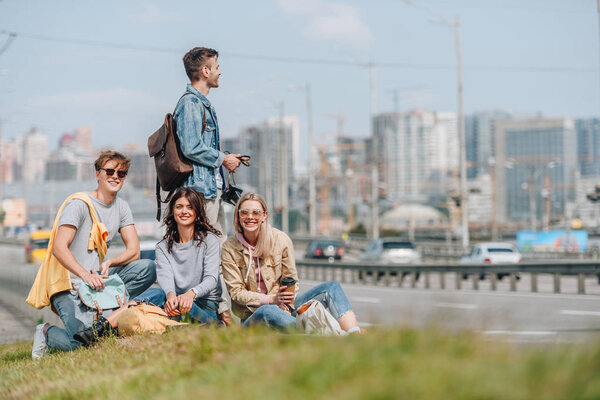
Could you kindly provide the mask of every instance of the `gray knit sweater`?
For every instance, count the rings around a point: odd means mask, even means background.
[[[163,239],[156,246],[156,264],[157,280],[161,288],[166,294],[173,292],[177,295],[182,294],[193,288],[196,293],[196,298],[202,298],[215,301],[220,301],[222,291],[219,279],[219,271],[221,256],[220,242],[217,236],[210,232],[199,246],[195,239],[182,244],[174,243],[170,253],[168,249],[167,241]]]

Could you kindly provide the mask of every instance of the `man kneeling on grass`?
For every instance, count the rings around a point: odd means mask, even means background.
[[[34,359],[42,358],[49,348],[70,352],[82,345],[73,338],[74,334],[91,326],[95,314],[83,304],[77,294],[78,287],[83,281],[98,292],[104,288],[104,278],[117,273],[124,283],[130,297],[135,297],[150,287],[156,280],[156,264],[150,260],[140,260],[140,248],[132,214],[127,202],[117,196],[124,183],[130,163],[129,159],[122,154],[114,151],[104,151],[95,162],[96,178],[99,186],[93,191],[76,193],[65,200],[55,220],[46,258],[40,269],[26,302],[39,309],[51,305],[63,322],[65,329],[47,324],[38,325],[35,332],[32,353]],[[125,245],[125,250],[113,258],[103,260],[108,245],[118,231]]]

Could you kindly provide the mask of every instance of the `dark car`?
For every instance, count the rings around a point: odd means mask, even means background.
[[[341,244],[337,241],[328,239],[312,240],[308,246],[305,254],[305,258],[322,259],[328,259],[329,262],[334,262],[334,260],[341,260],[344,253],[344,249]]]

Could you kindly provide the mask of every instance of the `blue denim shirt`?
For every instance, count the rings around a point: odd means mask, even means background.
[[[180,140],[180,144],[183,155],[193,162],[193,171],[182,186],[191,187],[202,192],[207,199],[215,199],[217,195],[217,189],[215,175],[215,168],[219,167],[220,175],[224,178],[222,166],[225,154],[220,151],[220,139],[218,122],[214,108],[206,97],[189,83],[184,95],[179,102],[174,112],[174,118],[177,128],[177,134]],[[203,114],[206,110],[210,111],[206,114],[206,129],[202,135],[202,126]]]

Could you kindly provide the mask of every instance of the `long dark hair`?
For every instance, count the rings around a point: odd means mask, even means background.
[[[207,232],[211,232],[221,237],[221,232],[212,227],[208,222],[205,211],[205,203],[203,194],[192,188],[184,187],[176,190],[169,203],[167,212],[162,223],[166,226],[166,231],[163,239],[167,240],[168,250],[170,253],[174,242],[178,242],[180,238],[173,212],[176,201],[181,197],[185,197],[189,202],[196,215],[194,226],[194,230],[193,239],[197,241],[198,247],[202,243],[206,236]]]

